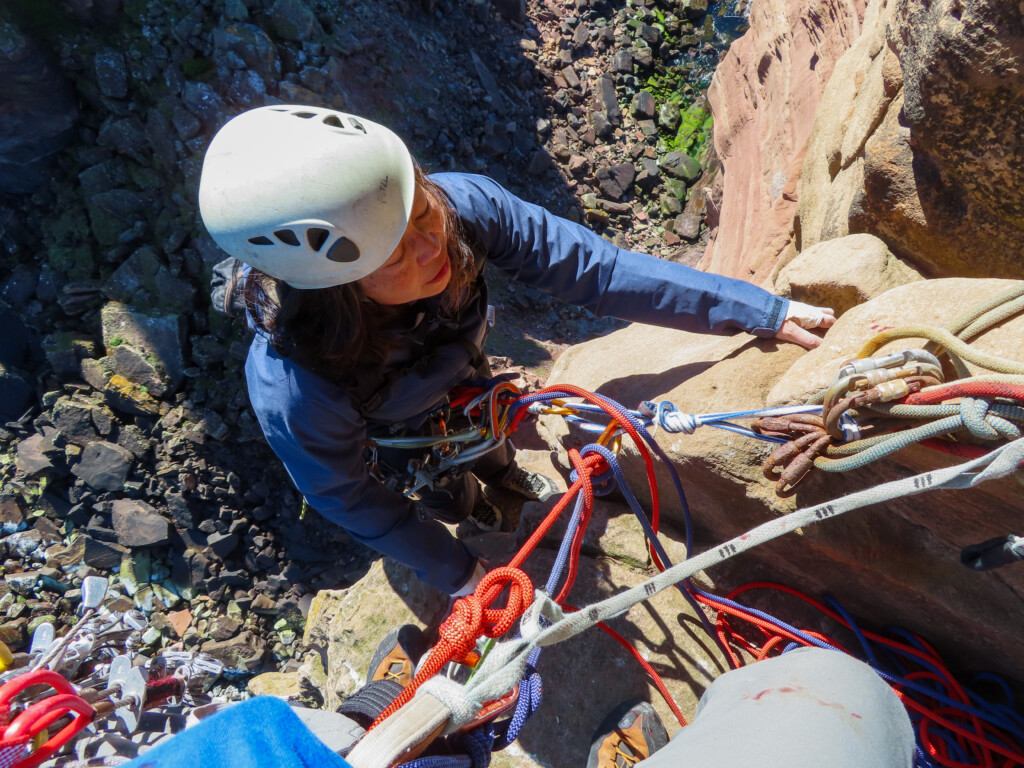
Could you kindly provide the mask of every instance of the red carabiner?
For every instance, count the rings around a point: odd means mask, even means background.
[[[10,713],[10,701],[29,688],[38,685],[48,685],[61,694],[75,695],[75,690],[65,678],[55,672],[45,669],[26,672],[0,686],[0,723],[5,725]]]
[[[8,744],[22,743],[27,745],[41,733],[59,720],[70,714],[76,715],[72,721],[33,752],[13,764],[11,768],[33,768],[49,758],[72,739],[91,722],[95,714],[95,709],[80,697],[72,693],[60,693],[32,704],[15,718],[4,731],[0,740]]]
[[[32,753],[13,763],[11,768],[32,768],[47,759],[67,743],[92,721],[96,710],[75,693],[73,686],[64,677],[50,670],[42,669],[27,672],[0,686],[0,723],[7,725],[0,734],[0,746],[21,746],[27,749],[33,739],[60,719],[71,714],[76,715],[72,721]],[[26,690],[39,685],[46,685],[58,692],[29,706],[9,723],[11,701]]]

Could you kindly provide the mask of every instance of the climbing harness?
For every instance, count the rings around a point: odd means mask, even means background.
[[[933,343],[928,347],[869,357],[883,345],[873,340],[839,371],[831,385],[806,405],[702,415],[681,414],[671,403],[644,402],[636,411],[573,387],[553,386],[534,394],[500,399],[496,412],[482,411],[481,443],[500,441],[529,414],[560,415],[597,439],[593,444],[569,451],[572,485],[507,566],[488,573],[472,595],[457,601],[411,685],[385,710],[347,759],[357,768],[373,768],[411,759],[437,733],[449,734],[448,754],[464,754],[464,766],[487,766],[490,752],[479,755],[481,742],[499,750],[511,742],[540,702],[540,682],[537,667],[542,649],[625,613],[630,607],[671,586],[717,614],[712,635],[733,667],[743,664],[742,653],[756,660],[804,644],[855,652],[876,669],[901,697],[918,731],[917,766],[1024,764],[1024,722],[1014,711],[1008,688],[1004,703],[993,704],[969,692],[952,677],[936,653],[923,640],[899,629],[882,636],[861,630],[838,603],[816,604],[855,636],[859,649],[847,649],[831,638],[793,627],[740,603],[699,590],[687,581],[692,575],[777,537],[868,505],[939,489],[962,489],[1018,473],[1024,464],[1024,366],[971,351],[964,339],[1024,308],[1024,291],[1015,286],[1014,293],[946,329],[894,329],[886,339],[924,337]],[[650,434],[651,428],[691,434],[700,426],[712,426],[781,445],[764,468],[784,496],[812,467],[834,471],[861,466],[917,442],[968,458],[962,464],[887,483],[774,519],[703,553],[693,555],[690,514],[678,475]],[[661,573],[636,587],[577,611],[565,603],[577,570],[580,543],[595,497],[618,487],[647,533],[652,560]],[[688,558],[673,566],[657,540],[659,497],[650,453],[663,458],[682,503]],[[574,510],[547,585],[535,591],[519,567],[568,507]],[[964,561],[977,570],[1023,559],[1024,539],[1009,535],[964,550]],[[627,436],[644,462],[651,496],[651,513],[644,512],[625,482],[616,454]],[[474,740],[458,731],[488,702],[506,695],[517,684],[520,697],[510,721],[482,724]],[[463,659],[481,636],[499,638],[464,685],[436,675],[449,661]],[[764,635],[760,643],[749,641],[731,625],[747,621]],[[995,374],[972,377],[966,363],[988,367]],[[682,725],[686,722],[664,687],[656,680]],[[407,764],[427,768],[439,759],[423,757]],[[508,596],[504,609],[493,608],[507,588]],[[745,419],[756,419],[752,429],[735,423]],[[518,623],[519,637],[504,634]]]
[[[468,386],[456,388],[443,403],[428,416],[426,428],[431,434],[415,435],[373,435],[367,438],[364,451],[370,474],[389,489],[416,500],[421,490],[438,487],[447,479],[459,476],[481,457],[501,446],[507,438],[506,421],[507,409],[522,392],[508,380],[508,374],[492,378],[485,386]]]

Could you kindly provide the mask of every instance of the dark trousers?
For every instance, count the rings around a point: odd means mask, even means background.
[[[477,482],[477,478],[486,484],[499,484],[515,458],[515,449],[507,439],[501,446],[483,456],[471,465],[471,470],[456,477],[448,478],[430,490],[424,489],[420,490],[421,503],[434,518],[446,523],[459,523],[469,515],[478,501],[481,491]]]

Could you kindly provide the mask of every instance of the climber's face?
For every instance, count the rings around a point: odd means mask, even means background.
[[[387,262],[372,273],[358,281],[365,295],[380,304],[391,305],[404,304],[439,294],[446,288],[451,276],[451,262],[447,251],[442,203],[431,196],[421,185],[417,185],[412,212],[403,237]]]

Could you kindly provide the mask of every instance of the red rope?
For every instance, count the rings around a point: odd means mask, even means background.
[[[645,670],[682,727],[686,727],[687,723],[686,719],[668,690],[663,680],[650,663],[644,659],[632,644],[609,626],[603,622],[598,622],[597,626],[632,654],[633,656]],[[562,609],[571,612],[579,611],[578,607],[568,604],[561,604]]]
[[[986,398],[997,397],[1024,401],[1024,385],[995,382],[952,382],[948,384],[930,387],[908,396],[903,402],[908,405],[925,405],[941,403],[946,400],[963,397],[982,397]]]
[[[916,699],[895,684],[893,689],[907,708],[923,717],[920,727],[921,743],[935,761],[948,768],[972,766],[997,767],[997,755],[1008,760],[1005,765],[1024,765],[1024,755],[1019,746],[1009,747],[1004,745],[1014,743],[1011,737],[973,715],[933,701],[930,706],[919,699],[928,695],[915,692]],[[696,594],[697,599],[719,611],[717,622],[724,647],[738,646],[759,660],[764,658],[788,640],[805,646],[810,644],[802,637],[740,609],[720,603],[712,597]],[[905,675],[907,681],[925,680],[942,685],[946,697],[971,706],[971,698],[948,669],[935,649],[925,641],[914,636],[925,650],[861,629],[864,636],[872,641],[899,651],[902,655],[915,657],[925,668]],[[793,596],[807,603],[848,629],[850,625],[841,615],[815,600],[794,589],[769,582],[756,582],[739,587],[725,598],[733,601],[739,595],[755,589],[771,589]],[[931,731],[938,726],[955,735],[964,753],[974,756],[977,762],[964,763],[953,760],[944,741]],[[750,623],[764,634],[765,642],[759,649],[740,635],[729,625],[728,617],[738,618]],[[848,653],[833,639],[825,635],[804,631],[810,635]]]

